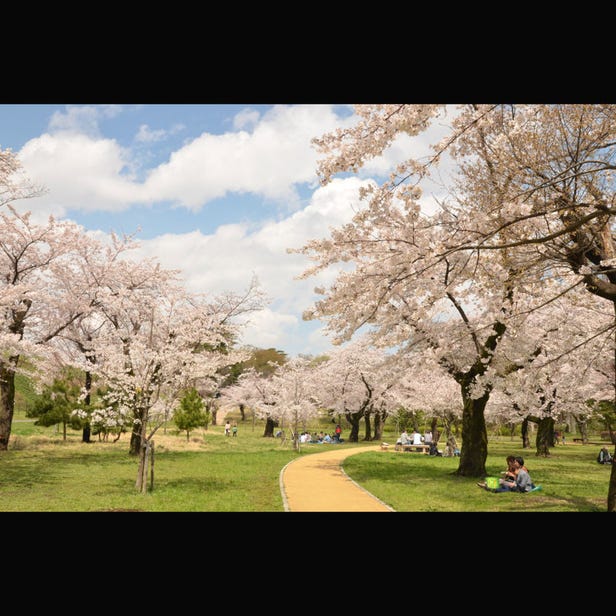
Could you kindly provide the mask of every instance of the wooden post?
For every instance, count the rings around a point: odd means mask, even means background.
[[[154,490],[153,489],[154,483],[154,441],[151,441],[151,449],[150,476],[150,491]]]
[[[145,448],[143,464],[142,471],[141,488],[141,492],[144,493],[147,491],[147,473],[149,461],[150,446],[148,441],[146,440],[144,447]]]

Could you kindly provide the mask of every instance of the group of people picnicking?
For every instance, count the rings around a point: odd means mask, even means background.
[[[416,445],[429,444],[433,442],[432,432],[428,429],[423,435],[418,431],[414,430],[409,434],[405,428],[397,439],[396,444],[407,445]]]
[[[316,444],[331,443],[338,444],[343,442],[344,440],[341,435],[342,431],[341,427],[338,423],[335,428],[334,432],[330,434],[323,432],[323,431],[311,433],[307,430],[299,434],[299,443]]]
[[[448,444],[444,450],[439,449],[434,439],[432,431],[428,429],[422,434],[417,430],[413,429],[409,434],[405,428],[400,435],[396,442],[396,446],[405,445],[411,446],[416,445],[429,445],[429,455],[434,456],[451,457],[460,455],[460,450],[452,444]]]

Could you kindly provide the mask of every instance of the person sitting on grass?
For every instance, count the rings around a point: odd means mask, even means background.
[[[597,462],[601,464],[612,464],[613,459],[606,446],[603,446],[599,453],[597,458]]]
[[[514,467],[513,471],[515,475],[515,480],[504,478],[499,478],[499,487],[492,489],[488,488],[485,482],[481,482],[477,483],[478,486],[493,492],[508,492],[508,491],[525,493],[529,492],[535,488],[530,475],[524,464],[524,459],[520,456],[515,456],[514,461]]]
[[[506,457],[507,470],[502,473],[504,476],[503,478],[509,481],[515,481],[516,473],[515,456],[510,455]]]

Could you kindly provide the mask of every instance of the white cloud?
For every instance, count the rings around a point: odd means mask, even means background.
[[[248,129],[255,126],[259,120],[260,114],[258,111],[248,108],[246,108],[234,116],[233,121],[233,128],[237,130],[246,128]]]
[[[140,142],[155,142],[164,139],[168,132],[163,129],[153,130],[146,124],[141,124],[139,130],[135,137],[135,141]]]
[[[33,202],[32,208],[43,209],[47,208],[57,214],[64,214],[67,209],[90,211],[99,209],[106,210],[124,210],[133,203],[142,201],[143,188],[126,173],[130,161],[128,154],[114,139],[95,139],[83,134],[64,131],[53,135],[47,133],[26,143],[18,154],[25,170],[34,182],[44,185],[48,190],[47,194]]]
[[[53,113],[48,125],[49,131],[53,133],[58,131],[65,132],[81,133],[93,136],[99,136],[99,120],[104,117],[109,118],[115,117],[121,110],[121,106],[116,105],[88,106],[71,106],[69,104],[64,112],[57,111]]]
[[[152,129],[146,124],[141,124],[135,137],[135,141],[141,143],[150,143],[164,140],[170,135],[178,133],[186,128],[184,124],[179,123],[173,125],[170,130],[162,129]]]
[[[288,344],[289,331],[295,329],[298,323],[298,317],[294,315],[275,312],[268,308],[249,316],[249,324],[246,328],[242,340],[243,344],[250,345],[261,348],[275,348],[285,351]]]
[[[317,186],[316,169],[317,152],[311,147],[311,139],[332,129],[340,123],[330,105],[301,105],[297,106],[276,106],[259,118],[247,110],[239,113],[235,124],[244,126],[256,122],[251,133],[244,130],[216,135],[204,133],[171,154],[168,161],[151,170],[144,183],[135,181],[127,170],[142,167],[138,159],[139,153],[122,148],[115,140],[99,136],[98,121],[119,111],[114,107],[68,107],[64,113],[56,112],[50,122],[50,132],[28,141],[19,153],[25,169],[35,182],[41,183],[49,189],[49,194],[37,202],[37,206],[61,215],[69,209],[115,211],[125,209],[134,204],[149,204],[166,201],[197,211],[209,201],[231,193],[252,193],[297,208],[299,201],[295,186],[304,182]],[[144,124],[137,135],[142,140],[163,138],[162,129],[154,130]],[[181,130],[184,126],[176,125],[169,132]]]
[[[337,179],[326,186],[317,189],[307,207],[278,222],[268,221],[257,227],[240,224],[223,225],[214,234],[204,235],[198,230],[183,234],[166,234],[150,240],[142,241],[139,253],[145,256],[156,256],[166,268],[181,270],[188,289],[193,292],[207,292],[213,294],[228,291],[240,292],[246,289],[255,274],[262,288],[272,301],[266,310],[253,317],[253,322],[246,330],[246,343],[267,347],[274,346],[294,355],[306,346],[309,332],[319,327],[320,323],[304,324],[301,319],[302,312],[311,306],[317,297],[314,292],[315,286],[331,284],[337,271],[329,271],[306,280],[295,280],[310,264],[304,255],[288,254],[286,248],[299,248],[310,239],[328,237],[330,226],[338,226],[350,220],[358,203],[357,191],[362,182],[356,177],[344,179]],[[330,343],[321,335],[317,335],[306,352],[317,354]]]
[[[332,129],[337,123],[337,119],[330,106],[323,105],[275,106],[260,119],[251,133],[243,130],[219,135],[205,133],[172,154],[168,162],[154,169],[146,180],[145,187],[150,198],[169,199],[192,209],[198,209],[209,200],[221,197],[230,192],[259,194],[265,198],[296,203],[297,197],[294,185],[306,182],[316,184],[316,165],[317,155],[311,144],[312,138]]]

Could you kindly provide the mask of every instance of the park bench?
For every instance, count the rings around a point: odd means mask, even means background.
[[[395,451],[412,452],[417,452],[425,454],[429,454],[430,446],[429,444],[395,444]]]

